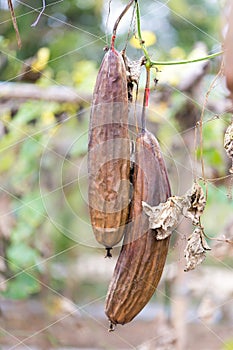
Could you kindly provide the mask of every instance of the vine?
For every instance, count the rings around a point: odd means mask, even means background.
[[[146,66],[152,68],[150,67],[165,65],[180,65],[185,64],[194,63],[206,60],[212,59],[223,54],[223,51],[222,51],[205,56],[200,58],[188,60],[172,61],[152,61],[150,58],[148,51],[146,47],[145,42],[142,37],[141,26],[141,18],[140,11],[139,0],[134,0],[136,1],[136,5],[137,27],[139,42],[146,59]]]

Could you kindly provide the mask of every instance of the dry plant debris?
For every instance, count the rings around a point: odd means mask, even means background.
[[[199,227],[196,227],[194,231],[188,239],[188,242],[184,252],[187,263],[185,267],[185,271],[189,271],[195,269],[197,265],[201,264],[204,260],[206,256],[205,252],[208,250],[212,250],[211,249],[208,245],[205,238],[203,228]]]
[[[149,216],[149,229],[156,229],[156,239],[161,240],[171,235],[172,231],[177,227],[180,217],[182,213],[182,205],[181,201],[182,201],[181,197],[169,197],[165,203],[161,203],[157,206],[152,207],[145,202],[142,202],[143,209],[145,213]]]
[[[232,122],[228,127],[225,133],[224,138],[224,147],[228,156],[228,157],[232,159],[232,166],[229,170],[229,172],[233,174],[233,120]]]
[[[185,217],[189,218],[191,219],[194,226],[199,225],[201,215],[202,215],[205,208],[206,202],[206,200],[204,192],[202,188],[199,184],[195,182],[192,187],[184,196],[184,199],[186,203],[187,201],[187,206],[188,208],[186,212],[183,211]],[[184,206],[184,210],[186,209]]]
[[[144,56],[142,57],[138,60],[131,60],[123,53],[122,52],[123,59],[124,59],[127,71],[127,76],[129,77],[130,81],[138,85],[139,80],[141,73],[141,68],[144,63],[145,58],[144,57]]]
[[[206,202],[205,195],[202,188],[199,184],[195,182],[191,188],[182,196],[175,196],[169,197],[165,203],[161,203],[157,206],[152,207],[148,204],[146,202],[142,202],[142,204],[144,211],[149,217],[149,224],[151,229],[156,229],[157,233],[156,234],[156,239],[163,239],[170,235],[177,226],[181,215],[188,218],[192,220],[193,225],[199,225],[201,214],[202,216],[205,206]]]
[[[133,91],[135,84],[136,86],[136,95],[138,91],[138,86],[141,73],[141,69],[143,65],[145,60],[144,56],[139,59],[140,60],[134,60],[136,61],[131,60],[126,56],[125,51],[122,51],[121,54],[125,64],[127,77],[128,95],[129,102],[132,102],[133,100]]]
[[[187,261],[185,272],[193,269],[205,259],[205,252],[210,249],[205,239],[204,230],[200,223],[200,218],[205,208],[206,200],[204,192],[201,186],[195,181],[191,188],[182,196],[177,196],[169,197],[165,203],[161,203],[157,206],[152,207],[147,202],[142,202],[143,209],[146,215],[149,216],[149,227],[155,230],[156,239],[161,240],[171,235],[172,231],[176,228],[182,215],[192,221],[192,223],[196,228],[188,240],[187,246],[185,249],[185,257]]]

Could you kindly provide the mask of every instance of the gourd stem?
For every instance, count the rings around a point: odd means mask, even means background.
[[[148,66],[146,69],[146,83],[144,93],[143,105],[142,112],[141,122],[142,124],[142,133],[146,132],[145,131],[146,125],[146,107],[148,107],[149,96],[150,92],[150,69]]]
[[[131,6],[135,1],[136,0],[131,0],[126,6],[117,19],[114,25],[113,30],[113,36],[117,36],[116,35],[117,28],[121,20]]]

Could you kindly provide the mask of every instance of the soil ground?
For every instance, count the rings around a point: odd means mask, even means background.
[[[112,350],[135,349],[146,350],[157,349],[157,346],[153,347],[154,341],[160,337],[166,338],[170,332],[169,328],[164,328],[165,332],[161,331],[161,325],[158,317],[149,321],[139,319],[123,326],[118,326],[114,332],[108,332],[108,321],[102,317],[98,318],[81,314],[72,313],[60,314],[57,312],[50,312],[44,308],[43,304],[37,301],[18,302],[2,300],[0,327],[0,349],[3,350],[15,349],[20,350],[47,350],[52,349],[61,350],[72,350],[76,349],[97,350],[101,349]],[[223,344],[233,338],[233,325],[225,324],[204,325],[203,323],[193,323],[187,324],[187,341],[186,350],[232,350],[232,346],[227,346]],[[173,346],[165,348],[160,348],[164,350],[172,349]],[[149,342],[150,347],[146,347],[145,342]]]

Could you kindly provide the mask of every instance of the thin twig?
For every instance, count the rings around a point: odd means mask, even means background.
[[[231,174],[220,177],[213,178],[205,179],[206,182],[211,182],[209,183],[214,182],[215,182],[223,180],[228,178],[232,176],[230,175]],[[203,180],[201,177],[200,180]]]
[[[227,239],[221,238],[223,239],[208,236],[208,235],[203,231],[205,237],[210,240],[214,240],[220,242],[227,243],[233,245],[233,241],[230,240],[226,238]]]
[[[135,1],[136,0],[131,0],[126,6],[122,12],[119,16],[114,25],[113,30],[113,36],[117,36],[116,35],[117,28],[121,20],[131,6]]]
[[[130,34],[131,33],[134,20],[135,16],[136,5],[136,1],[133,9],[133,10],[131,19],[129,29],[127,35],[125,46],[123,50],[124,51],[126,51],[128,45]]]
[[[27,83],[5,82],[0,81],[0,103],[1,103],[7,100],[21,101],[24,100],[34,100],[55,101],[59,103],[67,102],[68,103],[80,103],[85,102],[90,103],[91,99],[91,94],[88,93],[86,94],[83,92],[70,87],[64,86],[56,86],[56,85],[45,87],[34,84]]]
[[[202,172],[202,177],[205,181],[205,170],[203,154],[203,121],[205,109],[208,101],[209,96],[218,78],[222,75],[223,71],[223,61],[220,68],[220,69],[218,73],[215,77],[211,84],[205,96],[205,99],[203,105],[199,123],[200,131],[200,156]]]
[[[194,180],[196,183],[197,177],[197,152],[194,152]],[[194,149],[196,149],[197,141],[197,126],[196,124],[194,131]]]
[[[18,47],[21,48],[22,46],[22,44],[19,31],[16,18],[12,2],[12,0],[8,0],[8,5],[11,15],[13,25],[16,35]]]
[[[39,14],[36,20],[31,26],[31,27],[35,27],[38,23],[41,17],[41,16],[45,10],[46,6],[46,0],[42,0],[42,9]]]
[[[111,6],[112,0],[109,0],[108,5],[108,12],[106,21],[105,26],[106,30],[105,31],[106,41],[108,45],[108,39],[107,32],[109,21],[111,10]]]
[[[228,191],[227,196],[229,200],[232,200],[232,194],[233,180],[233,176],[231,173],[230,176],[229,182],[230,182],[228,186],[227,185],[227,189]]]

